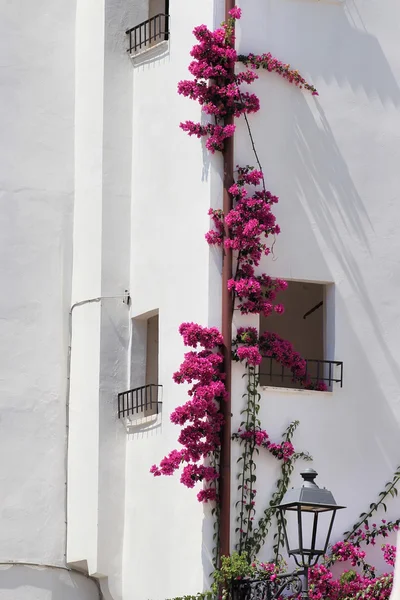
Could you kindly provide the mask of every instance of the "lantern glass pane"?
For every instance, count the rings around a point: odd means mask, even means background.
[[[288,548],[289,552],[296,551],[299,547],[298,519],[297,510],[283,510],[283,516],[286,520],[286,529]]]
[[[302,510],[301,513],[302,521],[303,543],[303,550],[310,553],[315,546],[316,539],[314,539],[313,535],[316,531],[314,525],[315,519],[318,518],[318,514],[310,511],[306,511]],[[318,526],[318,520],[317,523]]]
[[[329,511],[318,512],[318,529],[316,538],[315,549],[316,549],[322,552],[324,551],[327,544],[327,539],[330,533],[332,518],[335,513],[336,512],[331,510]]]
[[[310,557],[316,554],[320,554],[324,552],[327,538],[330,528],[333,511],[316,506],[304,505],[298,505],[289,508],[284,511],[285,518],[287,523],[286,530],[289,548],[289,552],[302,552]],[[298,506],[301,508],[300,513],[300,526],[299,523],[299,517]]]

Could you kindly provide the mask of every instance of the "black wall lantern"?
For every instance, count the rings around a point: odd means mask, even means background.
[[[314,566],[327,550],[332,529],[337,510],[346,507],[338,506],[331,492],[324,488],[319,488],[314,481],[318,474],[312,469],[308,469],[301,473],[304,482],[301,488],[289,490],[284,497],[282,503],[276,507],[283,527],[288,555],[293,557],[298,567],[294,572],[276,576],[275,580],[249,580],[235,581],[232,587],[233,600],[273,600],[280,597],[285,589],[290,589],[297,598],[299,593],[304,600],[308,600],[308,571],[310,567]]]
[[[333,525],[337,510],[344,508],[344,506],[338,506],[331,492],[324,488],[320,488],[314,481],[318,474],[314,469],[308,469],[301,473],[304,482],[301,488],[292,489],[287,492],[278,508],[279,514],[283,527],[288,554],[293,557],[297,565],[302,569],[305,580],[302,597],[308,599],[308,569],[316,564],[319,558],[326,554]]]

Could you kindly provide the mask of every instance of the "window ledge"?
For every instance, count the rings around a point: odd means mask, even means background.
[[[169,47],[169,40],[162,40],[156,44],[134,53],[130,53],[130,57],[134,62],[138,59],[142,59],[144,57],[151,57],[152,53],[155,54],[159,54],[161,49],[167,51]],[[140,60],[137,61],[140,62]]]
[[[147,416],[139,416],[141,415],[127,417],[123,417],[122,421],[124,422],[126,430],[129,432],[140,429],[145,429],[155,425],[161,421],[161,413],[157,413],[159,414],[155,414]]]
[[[300,388],[290,388],[270,386],[260,385],[261,391],[273,391],[274,393],[297,394],[299,393],[304,394],[316,394],[328,396],[332,396],[333,390],[324,391]]]

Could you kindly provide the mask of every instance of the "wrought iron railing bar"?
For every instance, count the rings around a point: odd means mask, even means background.
[[[165,11],[166,11],[164,23],[164,30],[165,28],[164,37],[164,41],[167,41],[169,37],[169,0],[166,0],[165,5]]]
[[[331,361],[324,359],[306,359],[305,379],[314,382],[327,382],[330,386],[334,383],[339,383],[343,388],[343,363],[340,361]],[[288,368],[283,365],[278,365],[274,358],[269,357],[269,366],[268,371],[259,371],[259,376],[265,376],[270,381],[276,378],[283,382],[288,379],[294,379],[294,375]],[[316,368],[314,374],[310,373],[310,364],[316,364]],[[339,374],[334,373],[333,367],[339,367],[340,369]],[[276,367],[280,366],[279,369],[274,369],[274,363],[276,363]]]
[[[289,590],[295,595],[289,596],[298,598],[303,589],[303,584],[301,577],[306,575],[306,570],[297,570],[291,573],[277,575],[274,580],[268,579],[252,579],[232,582],[232,591],[231,595],[233,600],[275,600],[280,597],[285,590]]]
[[[153,41],[160,39],[167,41],[169,38],[169,14],[160,13],[143,22],[127,30],[126,33],[129,37],[129,52],[136,52],[151,45]],[[164,20],[164,27],[163,24],[163,18]]]
[[[340,363],[341,370],[341,374],[340,379],[341,387],[343,387],[343,363],[344,362]]]
[[[118,394],[118,416],[119,418],[144,412],[156,405],[156,411],[158,415],[160,411],[159,409],[162,403],[159,399],[158,389],[163,387],[161,384],[147,384]]]
[[[306,361],[308,362],[312,362],[327,363],[327,364],[331,363],[339,366],[340,365],[343,363],[340,361],[335,360],[319,359],[315,359],[307,358]]]
[[[166,17],[170,16],[164,13],[158,13],[158,14],[129,29],[126,30],[126,34],[128,34],[136,29],[137,30],[138,29],[146,23],[147,23],[151,20],[153,21],[157,19],[159,18],[157,17]]]

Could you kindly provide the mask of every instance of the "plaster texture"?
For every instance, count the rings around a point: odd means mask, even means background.
[[[0,112],[3,133],[0,148],[0,268],[3,293],[0,298],[0,452],[0,562],[36,562],[50,567],[0,566],[0,600],[97,600],[99,587],[86,576],[97,578],[105,600],[162,600],[206,590],[212,568],[212,522],[210,508],[197,504],[196,491],[184,488],[177,477],[152,479],[148,468],[175,447],[179,429],[168,420],[172,409],[186,401],[186,388],[171,381],[185,353],[177,328],[182,321],[221,326],[221,251],[208,248],[203,236],[209,227],[208,208],[222,206],[222,159],[209,156],[203,143],[185,135],[178,127],[181,120],[205,120],[197,104],[176,94],[177,81],[187,78],[195,25],[217,26],[223,18],[223,0],[170,1],[170,39],[131,60],[124,31],[148,18],[148,1],[113,0],[41,1],[40,6],[2,1]],[[400,425],[399,304],[398,167],[400,156],[400,60],[397,25],[400,13],[397,1],[240,0],[243,15],[236,32],[239,53],[269,51],[304,74],[321,94],[317,98],[295,88],[276,75],[260,71],[253,88],[260,98],[262,111],[249,118],[269,189],[281,199],[275,210],[282,230],[274,246],[274,260],[267,259],[260,269],[275,277],[326,284],[324,346],[326,356],[344,362],[344,382],[330,393],[263,387],[260,419],[274,442],[293,419],[300,420],[294,447],[311,452],[320,480],[348,510],[340,512],[332,538],[338,539],[377,495],[400,462],[398,443]],[[146,319],[159,312],[158,382],[163,385],[161,413],[130,426],[117,418],[117,393],[142,385],[146,371]],[[280,468],[273,456],[260,454],[257,471],[258,506],[267,505]],[[234,164],[255,164],[244,123],[237,121]],[[244,387],[243,366],[233,365],[233,430],[239,426]],[[72,304],[98,298],[73,309],[71,369],[68,373],[69,314]],[[239,447],[232,445],[232,508],[236,499],[235,467]],[[235,315],[233,325],[259,325],[258,318]],[[389,502],[387,518],[398,517],[398,502]],[[302,465],[298,464],[292,483],[297,486]],[[83,574],[53,568],[69,565]],[[66,412],[68,374],[70,380],[69,406]],[[122,302],[128,289],[132,305]],[[261,557],[271,556],[268,544]],[[232,549],[236,523],[232,520]]]
[[[68,312],[71,300],[72,220],[74,189],[74,85],[75,2],[44,1],[39,4],[25,2],[1,2],[1,47],[0,116],[2,133],[0,145],[0,270],[2,291],[0,301],[0,408],[1,412],[0,433],[0,562],[35,562],[58,566],[65,565],[65,509],[66,375],[68,328]],[[0,568],[0,599],[42,599],[73,598],[92,600],[98,597],[95,585],[81,577],[46,568],[37,570],[21,566],[6,566]]]

